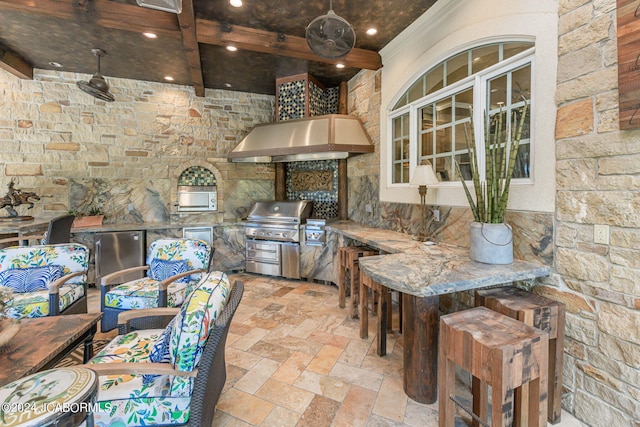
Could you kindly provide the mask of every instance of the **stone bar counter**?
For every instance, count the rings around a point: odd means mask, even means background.
[[[550,267],[518,259],[508,265],[491,265],[474,262],[469,257],[469,249],[441,243],[429,245],[416,241],[409,235],[392,231],[370,228],[347,222],[340,222],[329,225],[329,230],[389,254],[362,258],[359,262],[360,271],[387,288],[402,292],[403,304],[404,371],[404,390],[410,398],[421,403],[434,403],[437,398],[437,375],[439,304],[439,295],[447,294],[543,277],[550,274]]]

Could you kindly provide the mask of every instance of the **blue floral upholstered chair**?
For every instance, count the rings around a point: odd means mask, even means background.
[[[225,353],[225,343],[232,318],[240,302],[244,289],[243,283],[236,280],[232,288],[227,274],[220,272],[212,272],[205,275],[181,307],[132,310],[119,316],[119,330],[122,335],[116,337],[85,366],[95,371],[100,378],[96,400],[99,408],[94,414],[95,427],[119,427],[163,425],[211,426],[217,402],[226,380]],[[131,321],[135,318],[144,319],[144,329],[131,330]]]
[[[13,289],[13,298],[6,311],[7,316],[13,318],[30,318],[68,314],[87,313],[87,272],[89,260],[89,251],[87,247],[77,243],[66,243],[50,245],[12,246],[0,249],[0,285]],[[2,241],[8,242],[9,238]]]
[[[210,245],[201,240],[187,239],[159,239],[151,243],[147,252],[146,265],[123,270],[106,275],[101,280],[101,309],[104,314],[101,323],[101,332],[107,332],[117,327],[119,314],[126,310],[162,307],[179,307],[195,287],[202,275],[208,271],[213,250]],[[118,281],[121,276],[136,271],[148,271],[145,277],[124,283]]]

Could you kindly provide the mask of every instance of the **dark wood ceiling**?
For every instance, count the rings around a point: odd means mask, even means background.
[[[382,65],[378,51],[429,8],[437,0],[333,0],[333,10],[352,24],[356,32],[356,46],[347,56],[339,60],[326,60],[315,55],[305,43],[305,27],[316,17],[327,13],[330,1],[245,0],[241,9],[230,6],[228,0],[183,0],[183,11],[179,15],[138,6],[134,0],[0,0],[0,66],[19,76],[31,79],[33,68],[54,69],[50,62],[63,64],[62,71],[93,74],[98,64],[90,49],[99,47],[108,53],[102,60],[101,71],[104,76],[163,82],[166,75],[173,76],[176,84],[193,86],[197,95],[203,96],[204,88],[226,89],[274,95],[276,78],[308,72],[329,88],[351,78],[361,69],[379,69]],[[151,40],[141,35],[145,30],[157,33],[159,39]],[[371,26],[377,28],[378,34],[369,37],[365,32]],[[225,48],[232,43],[240,49],[232,53]],[[342,69],[335,68],[338,61],[347,65]]]

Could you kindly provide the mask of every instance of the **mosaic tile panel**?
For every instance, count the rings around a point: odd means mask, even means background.
[[[338,105],[339,91],[339,87],[333,87],[326,90],[326,107],[325,114],[338,114]]]
[[[338,160],[324,160],[322,161],[293,162],[288,164],[286,176],[286,195],[288,200],[312,200],[314,204],[313,216],[320,218],[335,218],[339,215],[337,206],[338,198],[337,190],[338,186]],[[301,172],[322,172],[329,173],[331,177],[331,190],[321,190],[301,189],[299,186],[294,189],[293,176]]]
[[[215,186],[217,182],[214,174],[208,169],[201,166],[192,166],[182,172],[178,180],[178,186]]]
[[[305,117],[305,81],[302,80],[284,83],[278,86],[278,120],[282,121],[301,118]]]
[[[309,104],[310,116],[317,116],[326,114],[326,106],[327,104],[325,91],[314,83],[313,81],[309,81]]]

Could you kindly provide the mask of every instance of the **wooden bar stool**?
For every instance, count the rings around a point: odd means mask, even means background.
[[[565,313],[565,305],[557,301],[513,287],[505,287],[476,291],[475,306],[483,306],[518,320],[548,333],[549,337],[548,378],[548,421],[554,424],[560,422],[561,416],[562,392],[563,355],[564,347]],[[526,395],[520,396],[518,391],[516,398],[516,420],[519,416],[521,404]],[[526,394],[526,387],[523,387],[523,394]]]
[[[377,314],[377,353],[380,357],[386,355],[386,333],[393,331],[392,324],[392,291],[388,288],[376,282],[360,270],[360,288],[359,293],[360,301],[359,306],[360,338],[365,340],[368,336],[368,310],[369,288],[372,292],[372,310]],[[399,292],[399,325],[400,333],[402,330],[402,296]]]
[[[387,288],[374,281],[360,270],[360,285],[359,294],[360,298],[359,309],[360,333],[360,338],[365,340],[368,336],[368,300],[369,294],[368,289],[372,289],[372,295],[373,299],[372,306],[377,313],[377,353],[380,357],[386,355],[386,337],[388,321],[388,317],[387,313],[391,312],[390,298],[390,294]]]
[[[378,255],[378,251],[362,246],[348,246],[338,248],[339,275],[338,279],[339,297],[339,308],[345,308],[346,292],[345,280],[346,278],[346,270],[349,270],[350,278],[350,287],[351,303],[350,314],[352,319],[358,318],[359,287],[358,282],[360,274],[358,264],[358,257]]]
[[[547,333],[484,307],[478,307],[440,317],[440,342],[438,378],[439,388],[439,427],[453,427],[455,422],[454,404],[462,406],[455,397],[456,364],[480,380],[478,390],[474,390],[473,399],[474,425],[482,424],[487,425],[488,401],[487,385],[492,387],[491,400],[491,426],[496,427],[510,426],[513,419],[514,403],[514,390],[525,384],[529,384],[530,394],[527,404],[528,417],[516,426],[541,427],[546,426],[547,414],[547,392],[548,335]]]

